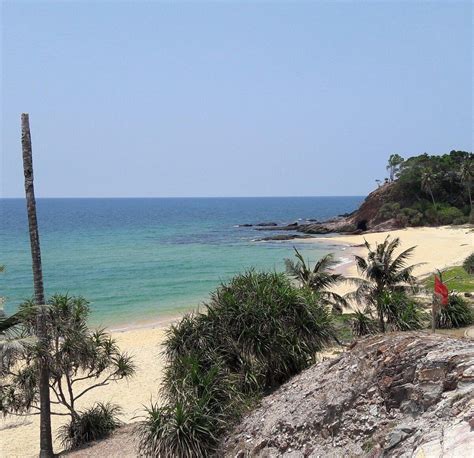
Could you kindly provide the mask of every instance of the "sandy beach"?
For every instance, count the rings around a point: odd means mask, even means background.
[[[163,364],[161,353],[161,345],[165,332],[165,326],[170,325],[168,320],[163,325],[157,324],[152,327],[143,327],[120,332],[116,331],[112,333],[122,350],[134,355],[137,368],[135,376],[128,381],[123,381],[89,391],[81,400],[80,407],[86,407],[97,401],[105,402],[109,401],[120,405],[123,410],[122,420],[126,422],[139,421],[138,417],[143,414],[143,407],[157,398]],[[25,417],[11,417],[1,420],[0,425],[0,457],[30,457],[37,456],[39,451],[39,416],[27,416]],[[69,417],[60,416],[52,416],[53,438],[58,427]],[[56,439],[55,444],[55,452],[61,452],[61,444]]]
[[[387,235],[400,238],[401,244],[398,253],[412,246],[416,247],[408,264],[420,264],[414,271],[415,275],[421,277],[434,273],[437,269],[442,270],[450,266],[462,264],[463,260],[474,250],[474,229],[466,226],[446,226],[444,227],[431,227],[409,228],[388,232],[372,233],[361,235],[342,236],[312,239],[315,243],[334,243],[347,245],[348,258],[355,254],[363,254],[367,249],[361,246],[365,240],[373,245],[384,241]],[[355,264],[351,262],[341,267],[350,275],[357,275],[357,270]]]
[[[121,349],[134,355],[137,366],[136,376],[129,381],[124,381],[90,391],[82,400],[82,407],[89,406],[95,401],[109,401],[119,404],[123,409],[122,420],[126,422],[138,421],[143,412],[143,406],[149,404],[150,400],[157,398],[163,364],[163,360],[160,354],[161,346],[166,328],[170,323],[169,319],[164,322],[132,329],[112,332]],[[474,233],[472,228],[464,227],[410,228],[390,232],[391,237],[400,237],[402,243],[401,250],[417,245],[416,249],[410,263],[425,263],[416,268],[415,275],[424,276],[452,265],[460,264],[474,249]],[[1,444],[1,456],[10,457],[28,457],[37,455],[39,438],[38,416],[12,417],[2,420],[0,424]],[[314,243],[327,244],[330,252],[330,244],[344,244],[347,259],[365,250],[360,246],[366,239],[369,243],[382,242],[389,233],[374,233],[354,236],[320,237],[306,240],[305,243]],[[356,275],[357,271],[353,262],[339,267],[346,275]],[[53,428],[55,432],[65,417],[53,417]],[[57,441],[54,446],[57,453],[62,449]],[[351,286],[344,286],[340,292],[346,292]]]

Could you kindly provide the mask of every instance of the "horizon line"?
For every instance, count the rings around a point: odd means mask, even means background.
[[[36,196],[36,199],[111,199],[241,199],[250,198],[248,199],[257,198],[303,198],[326,197],[365,197],[366,195],[352,194],[354,195],[280,195],[248,196]],[[0,200],[17,199],[25,199],[25,196],[8,196],[6,197],[0,196]]]

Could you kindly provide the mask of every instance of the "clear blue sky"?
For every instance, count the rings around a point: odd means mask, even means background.
[[[263,3],[55,2],[2,2],[2,150],[1,191],[4,196],[23,196],[23,184],[19,124],[21,111],[30,112],[37,196],[256,196],[279,195],[362,195],[374,188],[374,179],[384,177],[386,158],[394,152],[404,155],[447,152],[453,149],[472,150],[472,3],[447,1],[441,2],[267,2]]]

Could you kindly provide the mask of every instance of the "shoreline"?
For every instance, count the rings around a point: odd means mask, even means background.
[[[415,275],[421,280],[434,273],[432,268],[440,258],[442,265],[440,270],[460,264],[469,253],[469,240],[472,252],[474,250],[474,227],[464,226],[414,227],[382,232],[370,232],[356,235],[334,234],[319,236],[298,240],[298,243],[322,245],[327,248],[327,254],[336,251],[335,256],[337,263],[334,267],[334,271],[345,276],[359,276],[353,255],[361,255],[365,252],[364,239],[373,245],[377,242],[382,242],[389,234],[392,238],[399,237],[401,241],[401,245],[397,253],[412,246],[417,246],[409,263],[414,264],[420,263],[422,255],[416,252],[418,248],[422,248],[423,255],[428,250],[432,252],[431,246],[434,242],[443,245],[465,235],[467,255],[453,256],[449,248],[445,250],[446,256],[435,257],[434,261],[426,261],[415,269]],[[161,318],[138,320],[131,324],[114,324],[104,328],[112,334],[122,334],[127,332],[153,329],[164,330],[181,319],[186,314],[199,309],[199,304],[191,309],[167,313]],[[344,294],[351,290],[350,284],[344,283],[335,288],[337,293]],[[331,247],[338,248],[343,250],[331,250]],[[422,234],[421,241],[418,235]],[[429,255],[426,259],[430,259]]]
[[[186,314],[191,312],[195,309],[190,309],[192,310],[178,312],[171,314],[167,315],[166,318],[160,319],[145,320],[133,323],[134,324],[125,324],[121,325],[117,324],[104,327],[109,333],[114,334],[121,334],[130,331],[137,331],[145,329],[155,329],[162,330],[166,329],[171,325],[175,323],[179,320]]]
[[[184,312],[168,314],[161,319],[147,320],[127,326],[120,325],[110,326],[106,328],[116,340],[121,350],[134,356],[137,369],[136,375],[128,381],[123,381],[90,391],[81,400],[79,408],[87,407],[98,401],[119,404],[124,411],[120,418],[126,423],[138,422],[144,411],[144,406],[149,405],[150,401],[159,399],[159,391],[165,363],[162,352],[162,347],[168,326],[183,317]],[[432,273],[435,266],[441,269],[459,263],[474,250],[474,232],[473,227],[464,227],[413,228],[394,231],[348,236],[316,237],[304,240],[304,243],[313,243],[324,244],[327,248],[327,252],[331,252],[331,247],[344,245],[343,258],[348,261],[340,263],[334,270],[348,276],[357,275],[355,261],[350,259],[355,254],[363,253],[365,249],[361,244],[366,239],[371,243],[383,241],[388,234],[400,237],[402,244],[399,250],[417,245],[409,264],[425,261],[423,265],[419,266],[415,274],[419,277]],[[3,455],[11,457],[29,457],[37,456],[39,445],[38,441],[39,421],[38,416],[27,416],[22,418],[16,417],[3,418],[0,422],[0,431],[3,441]],[[53,425],[54,433],[64,422],[66,417],[53,417]],[[339,294],[349,292],[352,285],[346,282],[336,289]],[[55,451],[59,452],[61,448],[59,443],[55,440]]]
[[[364,244],[365,239],[373,246],[376,242],[381,243],[389,234],[392,238],[399,237],[401,241],[400,247],[396,250],[395,255],[412,246],[416,246],[411,258],[407,261],[407,265],[418,264],[413,273],[418,279],[422,280],[435,273],[436,269],[442,270],[462,263],[467,256],[474,251],[474,227],[470,225],[457,226],[426,227],[406,228],[392,231],[367,233],[356,235],[319,236],[306,239],[302,243],[326,244],[328,247],[338,245],[344,246],[347,256],[364,255],[366,251]],[[335,266],[334,271],[348,277],[358,277],[359,275],[354,258],[349,262]],[[351,292],[355,287],[349,282],[343,282],[333,290],[341,295]],[[349,312],[350,308],[344,311]]]

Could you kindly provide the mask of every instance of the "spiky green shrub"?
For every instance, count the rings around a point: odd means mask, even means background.
[[[381,294],[379,301],[380,305],[383,309],[384,313],[387,318],[387,324],[389,329],[394,330],[407,331],[423,329],[427,325],[428,317],[421,305],[404,291],[386,291]]]
[[[409,331],[423,329],[428,324],[428,315],[424,312],[422,307],[413,299],[406,297],[404,301],[400,303],[393,324],[393,328],[396,330],[405,331]]]
[[[468,326],[474,322],[474,315],[471,307],[460,295],[451,293],[449,296],[449,302],[447,306],[442,308],[438,313],[436,322],[438,328],[456,328]]]
[[[76,447],[92,441],[104,438],[122,424],[118,418],[121,412],[121,408],[116,405],[108,403],[96,403],[95,405],[81,412],[78,412],[76,417],[72,419],[58,430],[58,438],[61,442],[62,446],[68,449]]]
[[[189,314],[169,329],[165,345],[166,364],[162,394],[164,403],[161,408],[154,405],[148,409],[140,434],[140,452],[149,456],[176,457],[207,456],[215,451],[219,436],[229,424],[241,414],[249,404],[268,390],[282,383],[315,361],[316,353],[335,336],[329,309],[320,303],[318,295],[307,289],[295,288],[284,274],[251,271],[235,277],[213,293],[204,313]]]
[[[474,275],[474,253],[472,253],[465,259],[463,263],[463,267],[465,271],[472,275]]]
[[[376,334],[378,331],[378,327],[377,322],[368,315],[358,309],[354,314],[354,316],[351,322],[351,327],[353,336],[357,337],[361,337],[367,335]]]
[[[141,426],[139,435],[140,445],[140,453],[145,456],[168,458],[180,457],[185,458],[204,458],[215,452],[218,439],[216,432],[220,430],[224,423],[224,419],[200,403],[186,403],[182,401],[177,401],[159,408],[158,404],[153,404],[146,409],[146,420]]]

